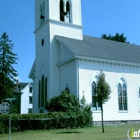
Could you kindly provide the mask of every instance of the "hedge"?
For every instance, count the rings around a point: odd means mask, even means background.
[[[40,114],[22,114],[24,115],[18,114],[11,114],[11,132],[15,132],[29,130],[46,130],[53,129],[70,128],[77,128],[91,126],[93,124],[91,115],[87,112],[82,112],[78,114],[77,114],[73,112],[68,113],[64,112],[50,112],[52,113]],[[8,133],[9,119],[9,115],[7,114],[0,114],[0,134],[4,133]]]

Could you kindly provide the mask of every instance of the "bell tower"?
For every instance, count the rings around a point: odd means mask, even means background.
[[[38,28],[47,24],[48,24],[49,28],[49,32],[50,34],[59,35],[72,38],[79,39],[83,39],[82,27],[82,23],[81,6],[81,0],[35,0],[35,29],[38,30]]]
[[[35,29],[34,34],[35,32],[36,56],[35,61],[31,70],[30,74],[30,78],[34,79],[33,80],[33,85],[34,93],[33,102],[34,108],[33,112],[40,112],[44,111],[45,104],[47,99],[51,98],[56,95],[60,94],[62,89],[60,89],[61,80],[60,77],[61,77],[60,70],[57,65],[60,63],[60,47],[55,37],[55,35],[64,36],[64,37],[76,39],[81,40],[83,39],[82,23],[81,8],[81,0],[35,0]]]

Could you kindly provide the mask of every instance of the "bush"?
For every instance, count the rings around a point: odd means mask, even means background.
[[[15,132],[29,130],[46,130],[53,129],[70,128],[77,128],[90,126],[92,125],[92,121],[93,120],[89,121],[89,117],[85,114],[87,113],[78,113],[78,114],[73,112],[69,113],[63,112],[49,112],[51,113],[43,114],[28,114],[24,115],[16,114],[11,114],[11,129],[12,133]],[[9,119],[9,115],[2,114],[4,115],[0,115],[0,133],[8,133]]]
[[[80,112],[80,106],[78,98],[74,95],[68,92],[70,91],[66,90],[64,91],[62,91],[61,95],[53,97],[52,99],[48,100],[45,107],[47,110],[47,111],[52,112],[60,112],[58,111],[65,112],[78,112],[76,113]]]
[[[86,101],[84,95],[82,98],[80,102],[79,103],[79,99],[75,96],[76,95],[70,94],[68,90],[64,90],[66,91],[62,91],[61,95],[53,97],[53,98],[47,101],[46,106],[47,111],[52,112],[54,111],[58,112],[62,111],[60,112],[66,112],[70,114],[70,116],[74,116],[73,120],[71,117],[70,121],[71,119],[71,125],[74,125],[70,127],[76,127],[83,126],[81,127],[87,126],[91,126],[92,124],[92,114],[90,108],[91,110],[91,106],[90,105],[86,105]],[[79,124],[76,123],[78,122]]]
[[[71,94],[66,90],[65,92],[64,90],[60,96],[56,96],[47,102],[46,107],[47,110],[51,112],[44,114],[43,113],[39,114],[11,114],[11,131],[14,132],[22,131],[27,130],[44,130],[66,128],[78,128],[83,127],[92,126],[92,114],[90,110],[91,107],[86,105],[85,104],[85,100],[84,95],[80,103],[79,102],[78,98],[75,95]],[[8,133],[9,119],[9,115],[7,114],[1,114],[0,117],[0,133]]]

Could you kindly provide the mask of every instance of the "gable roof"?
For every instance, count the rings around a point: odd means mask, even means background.
[[[16,85],[15,86],[13,92],[18,93],[19,93],[19,86],[20,86],[20,91],[28,85],[30,83],[19,83],[19,85]]]
[[[95,58],[112,60],[128,62],[136,63],[140,63],[140,46],[131,44],[122,43],[120,42],[103,39],[93,37],[89,36],[83,36],[83,40],[72,39],[70,38],[59,36],[55,36],[58,41],[62,44],[66,46],[75,56],[83,56]]]

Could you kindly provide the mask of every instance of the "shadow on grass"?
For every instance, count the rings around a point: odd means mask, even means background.
[[[67,131],[63,132],[58,132],[54,134],[72,134],[77,133],[81,133],[83,132],[71,131]]]

